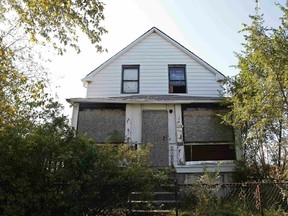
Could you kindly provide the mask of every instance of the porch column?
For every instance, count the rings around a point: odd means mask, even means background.
[[[176,137],[177,143],[177,151],[178,165],[184,165],[185,163],[185,155],[184,148],[183,131],[182,114],[182,112],[181,105],[175,105],[176,123],[176,133],[177,139]]]

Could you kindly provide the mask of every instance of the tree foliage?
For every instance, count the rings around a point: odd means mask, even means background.
[[[78,38],[77,34],[81,31],[84,32],[95,46],[97,51],[104,51],[100,44],[102,34],[107,32],[100,24],[104,17],[103,12],[104,8],[104,4],[97,0],[92,1],[88,0],[83,1],[73,0],[62,1],[56,0],[51,1],[27,0],[4,0],[0,2],[0,100],[0,130],[7,126],[16,125],[19,123],[23,126],[25,121],[27,127],[29,123],[34,123],[40,118],[38,110],[42,110],[48,100],[48,95],[44,92],[48,82],[47,73],[42,65],[41,51],[37,50],[37,45],[41,46],[51,43],[60,55],[66,51],[66,47],[74,47],[79,53]]]
[[[86,34],[92,43],[94,44],[98,51],[103,51],[102,47],[99,43],[101,40],[101,35],[106,33],[106,29],[100,25],[101,21],[104,20],[104,16],[103,12],[104,8],[104,4],[98,0],[64,0],[66,1],[58,0],[52,0],[48,1],[44,0],[2,0],[0,3],[0,13],[1,11],[0,22],[8,18],[12,13],[16,13],[19,18],[19,24],[29,36],[32,42],[51,42],[61,55],[65,50],[66,45],[75,48],[79,53],[77,30],[79,30]]]
[[[24,132],[17,127],[8,128],[0,133],[0,215],[109,215],[114,208],[119,209],[127,207],[128,194],[132,190],[151,191],[161,175],[155,175],[153,171],[148,168],[149,147],[144,147],[137,151],[126,145],[113,146],[108,144],[104,146],[98,146],[92,141],[78,135],[69,125],[65,117],[59,115],[59,108],[57,103],[52,103],[45,109],[47,121],[35,126]]]
[[[231,110],[224,118],[225,121],[232,125],[240,131],[244,150],[244,158],[246,165],[254,169],[254,178],[276,178],[275,173],[281,174],[282,178],[287,170],[288,153],[287,155],[288,124],[287,120],[288,114],[288,33],[288,11],[287,7],[277,4],[283,13],[279,27],[266,27],[263,16],[260,12],[260,8],[256,6],[256,14],[250,17],[252,22],[251,25],[244,25],[242,32],[245,32],[243,46],[244,50],[236,55],[239,63],[235,66],[240,70],[240,73],[226,82],[227,86],[227,91],[230,97],[227,102],[231,105]]]
[[[48,80],[46,71],[41,64],[42,59],[38,51],[29,43],[27,39],[17,27],[17,20],[7,20],[1,23],[0,40],[0,71],[1,69],[0,78],[0,110],[1,114],[0,121],[0,131],[7,127],[16,126],[20,124],[24,127],[28,127],[28,123],[35,123],[35,121],[38,117],[37,113],[48,100],[47,95],[44,90]]]
[[[2,0],[0,4],[0,146],[0,215],[110,215],[112,209],[125,207],[127,205],[128,195],[131,190],[151,191],[154,185],[162,175],[156,175],[148,167],[149,148],[144,147],[137,151],[132,150],[130,146],[121,145],[116,148],[112,146],[96,146],[94,142],[78,135],[68,124],[66,117],[61,115],[59,104],[46,93],[47,81],[46,71],[38,60],[41,56],[34,46],[50,44],[62,55],[68,46],[74,48],[79,52],[78,39],[78,34],[81,30],[96,47],[96,51],[104,51],[100,44],[101,35],[107,32],[99,23],[104,19],[103,11],[105,5],[97,0],[48,0]]]
[[[101,35],[107,31],[99,24],[104,18],[103,12],[104,4],[97,0],[48,0],[2,0],[0,4],[0,146],[0,215],[93,215],[110,214],[112,209],[125,207],[130,190],[150,191],[159,179],[165,179],[164,175],[154,173],[148,166],[149,148],[144,146],[138,151],[132,150],[130,146],[122,145],[117,147],[111,146],[96,146],[94,142],[78,135],[68,124],[66,117],[61,115],[59,104],[46,93],[47,79],[45,70],[37,60],[40,52],[35,51],[35,45],[45,45],[50,42],[60,55],[66,51],[66,47],[74,47],[79,53],[78,39],[77,34],[79,30],[85,33],[95,46],[97,51],[104,51],[100,44]]]

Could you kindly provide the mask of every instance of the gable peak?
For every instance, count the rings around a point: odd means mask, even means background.
[[[142,41],[146,38],[153,33],[157,33],[158,35],[172,44],[192,58],[210,71],[216,75],[216,79],[219,81],[223,80],[225,77],[224,75],[205,61],[196,55],[178,42],[169,36],[158,28],[154,26],[151,28],[131,43],[120,51],[105,62],[91,72],[84,78],[83,77],[82,82],[86,85],[90,83],[88,82],[91,82],[93,77],[101,70],[125,53],[133,47]]]

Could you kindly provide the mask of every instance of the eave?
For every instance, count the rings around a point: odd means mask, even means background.
[[[201,103],[219,103],[225,99],[226,98],[220,97],[204,97],[192,96],[172,95],[134,95],[130,96],[115,97],[91,98],[74,98],[66,99],[70,104],[79,103],[114,103],[135,104],[180,104]]]

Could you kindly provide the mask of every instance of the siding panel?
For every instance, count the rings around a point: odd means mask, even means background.
[[[220,85],[217,83],[215,75],[186,54],[157,34],[152,32],[152,34],[132,48],[94,76],[93,80],[89,85],[87,91],[87,97],[121,96],[122,65],[136,64],[140,66],[140,84],[139,82],[140,90],[140,94],[169,94],[168,83],[168,64],[186,64],[186,74],[188,89],[187,95],[200,96],[219,96]]]

